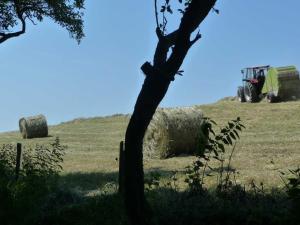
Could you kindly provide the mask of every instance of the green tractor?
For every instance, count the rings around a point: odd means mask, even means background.
[[[257,67],[252,67],[246,68],[242,70],[243,78],[243,86],[238,87],[237,95],[239,102],[258,102],[265,97],[267,97],[267,101],[271,103],[281,101],[286,101],[294,99],[300,98],[300,84],[299,73],[295,66],[279,67],[278,68],[267,66],[261,66]]]

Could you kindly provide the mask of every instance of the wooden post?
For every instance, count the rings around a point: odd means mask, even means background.
[[[120,194],[123,194],[124,190],[124,181],[125,175],[124,177],[125,173],[124,175],[125,171],[124,170],[125,158],[125,154],[124,143],[122,140],[120,143],[119,161],[119,176],[118,180],[119,184],[119,190],[118,190]]]
[[[20,169],[21,165],[21,159],[22,151],[22,147],[21,143],[17,143],[17,152],[16,161],[16,165],[15,172],[16,180],[18,180],[19,176]]]

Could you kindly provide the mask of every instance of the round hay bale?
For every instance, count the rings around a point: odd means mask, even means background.
[[[152,120],[148,127],[146,134],[145,134],[143,147],[145,156],[152,158],[165,158],[176,155],[185,154],[195,154],[199,147],[200,147],[201,139],[206,139],[201,130],[203,123],[203,115],[202,111],[198,108],[194,107],[185,107],[181,108],[159,108],[154,115]]]
[[[48,128],[46,118],[44,115],[39,115],[35,116],[22,118],[19,120],[19,128],[23,138],[26,139],[42,137],[47,137],[48,135]]]

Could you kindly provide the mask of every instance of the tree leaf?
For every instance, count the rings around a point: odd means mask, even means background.
[[[167,11],[172,14],[173,12],[169,4],[167,7]]]
[[[235,140],[236,140],[236,138],[233,132],[230,132],[230,137]]]
[[[233,130],[233,131],[238,138],[240,138],[240,137],[237,131],[235,130]]]
[[[165,6],[162,6],[160,12],[165,12],[166,8]]]

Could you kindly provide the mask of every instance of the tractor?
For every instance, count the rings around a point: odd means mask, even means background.
[[[250,103],[258,102],[266,97],[268,102],[273,103],[273,102],[284,101],[293,99],[300,98],[300,84],[299,73],[296,67],[292,66],[282,67],[259,66],[257,67],[249,67],[242,70],[241,71],[243,75],[243,86],[238,87],[237,95],[239,102],[252,102]]]

